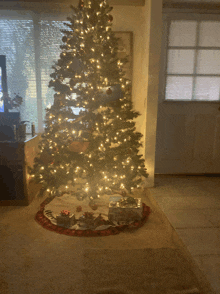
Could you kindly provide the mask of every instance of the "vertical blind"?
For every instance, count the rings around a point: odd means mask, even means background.
[[[30,122],[27,125],[27,132],[30,132],[30,127],[31,123],[35,123],[37,133],[43,131],[45,115],[45,108],[50,107],[53,103],[53,99],[54,91],[48,85],[52,71],[52,66],[59,57],[61,51],[60,46],[62,42],[62,35],[61,29],[68,28],[64,26],[65,16],[62,20],[50,19],[44,19],[38,14],[32,15],[34,13],[9,11],[1,11],[0,18],[0,55],[6,55],[6,64],[8,91],[13,98],[14,93],[18,94],[23,98],[23,102],[20,108],[21,120]]]

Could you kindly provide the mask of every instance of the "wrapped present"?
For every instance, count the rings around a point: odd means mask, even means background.
[[[141,200],[141,198],[125,197],[120,197],[120,199],[115,197],[114,199],[110,197],[109,208],[109,212],[108,217],[110,221],[117,222],[117,223],[124,224],[129,223],[135,221],[139,221],[142,219],[143,215],[143,206]]]
[[[79,219],[79,226],[83,227],[92,228],[94,227],[94,219],[93,212],[85,212]]]
[[[73,226],[76,222],[75,215],[73,214],[65,214],[61,213],[61,214],[56,216],[57,225],[59,225],[57,226],[67,227],[67,228]]]

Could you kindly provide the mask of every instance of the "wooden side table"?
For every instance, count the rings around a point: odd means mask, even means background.
[[[9,206],[16,205],[18,206],[29,205],[36,195],[39,190],[41,186],[34,183],[30,183],[28,178],[27,167],[28,165],[32,165],[34,161],[34,157],[38,154],[38,144],[41,136],[35,136],[23,142],[14,142],[8,141],[0,142],[0,206]]]

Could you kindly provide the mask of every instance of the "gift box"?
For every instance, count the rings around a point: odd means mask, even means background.
[[[67,228],[73,226],[76,222],[75,215],[73,214],[66,215],[60,214],[61,215],[57,215],[56,218],[57,224],[58,226],[67,227]]]
[[[108,219],[111,221],[123,224],[128,223],[135,221],[139,221],[142,219],[143,215],[143,206],[141,200],[141,198],[133,198],[134,201],[130,202],[126,197],[121,198],[113,199],[112,200],[110,196]]]

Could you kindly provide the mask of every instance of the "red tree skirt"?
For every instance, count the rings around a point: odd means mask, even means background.
[[[48,197],[40,206],[40,210],[36,213],[35,219],[38,223],[46,229],[62,234],[72,236],[85,237],[106,236],[119,234],[121,232],[126,229],[136,229],[142,227],[147,220],[149,215],[151,211],[150,207],[143,203],[142,202],[143,208],[143,217],[141,221],[132,223],[128,225],[119,225],[116,227],[111,227],[107,229],[103,230],[77,230],[73,229],[65,228],[52,224],[50,220],[46,217],[45,216],[43,212],[45,207],[48,203],[54,199],[54,197]]]

